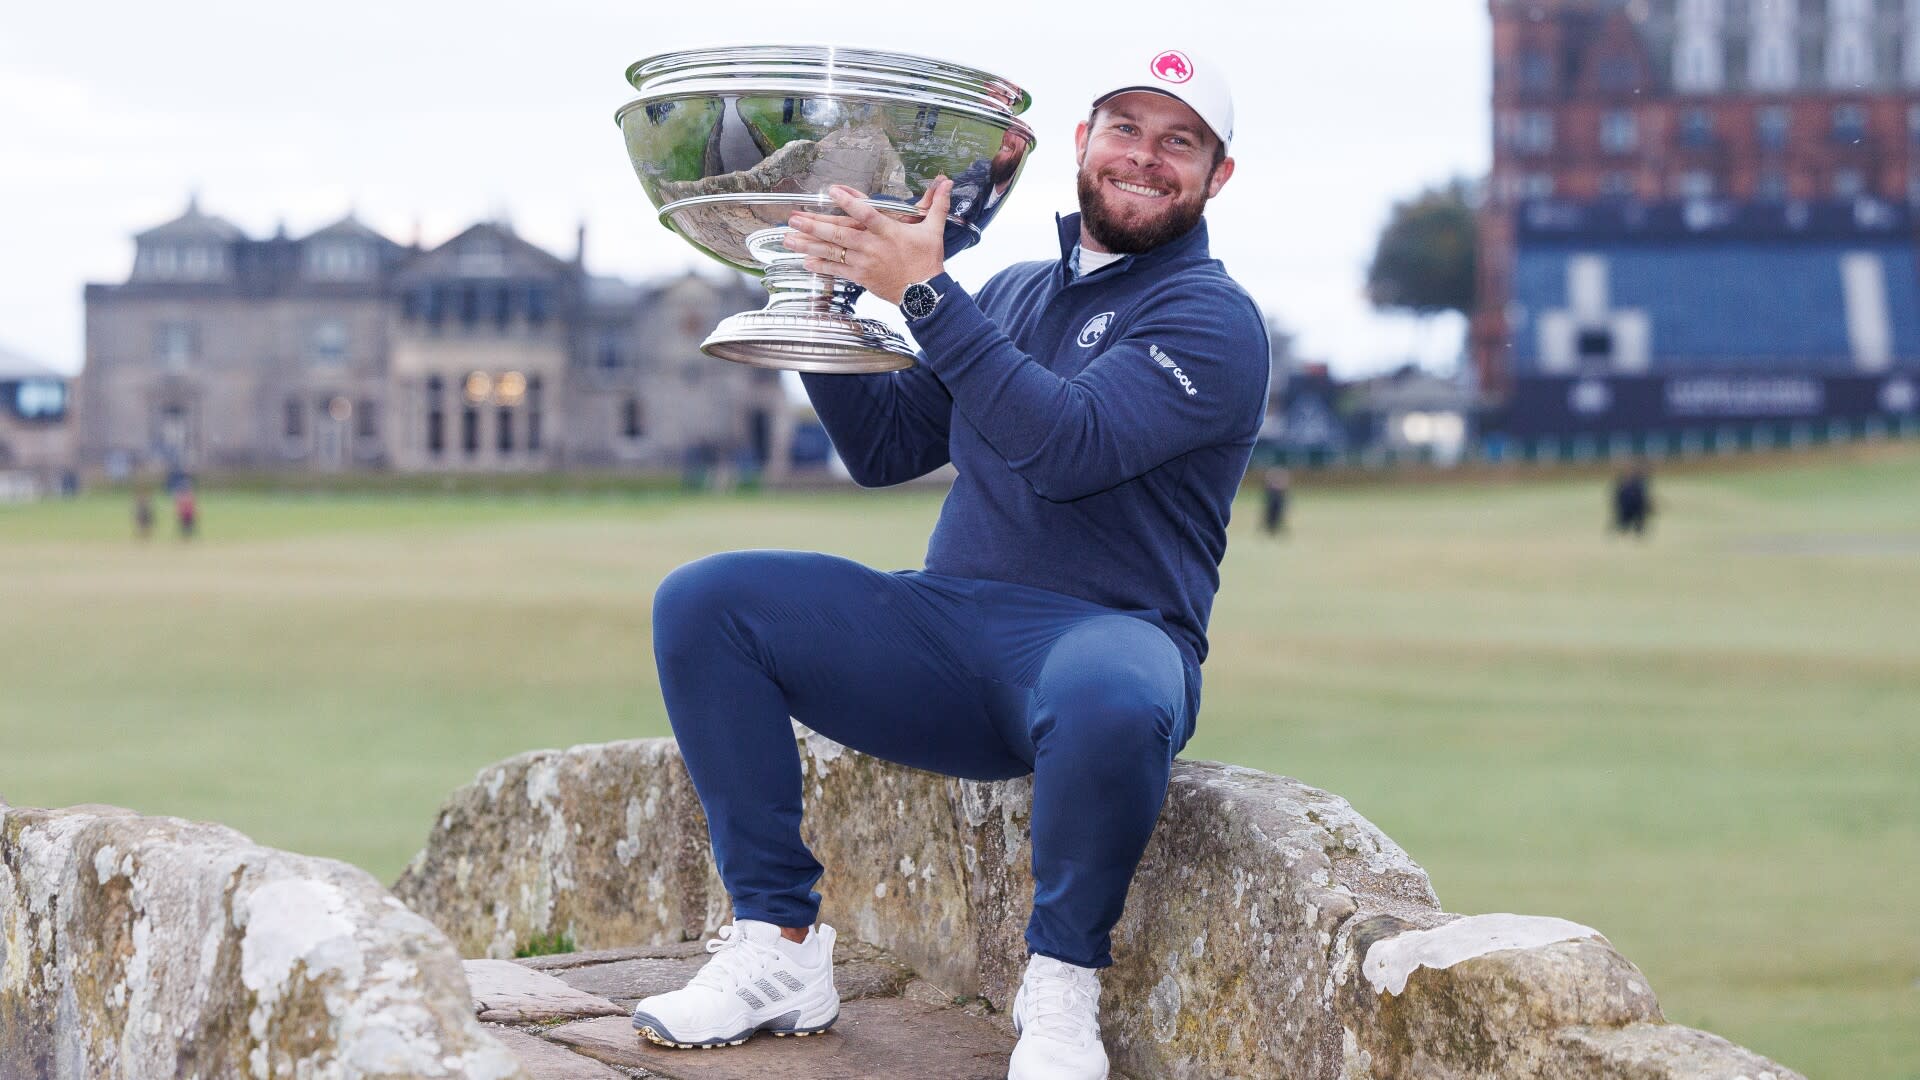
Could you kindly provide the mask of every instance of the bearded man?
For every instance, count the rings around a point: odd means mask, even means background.
[[[1075,134],[1080,214],[1059,220],[1060,259],[1011,266],[972,296],[944,272],[942,236],[952,183],[943,177],[923,197],[924,220],[909,225],[879,213],[848,188],[831,192],[845,216],[796,214],[788,247],[806,254],[808,269],[847,278],[901,307],[922,350],[917,367],[880,375],[805,375],[806,391],[853,478],[866,487],[899,484],[951,462],[957,471],[920,571],[884,572],[820,553],[752,551],[715,555],[676,570],[658,588],[654,611],[655,655],[669,716],[704,809],[735,919],[709,947],[715,956],[685,989],[640,1001],[633,1022],[650,1039],[676,1047],[733,1044],[761,1031],[799,1035],[826,1030],[838,1015],[830,927],[817,924],[821,867],[801,841],[801,771],[789,717],[849,747],[908,766],[984,781],[1033,774],[1032,865],[1036,886],[1026,940],[1030,957],[1012,1010],[1020,1035],[1008,1075],[1019,1080],[1091,1080],[1109,1074],[1098,1026],[1099,969],[1111,964],[1110,936],[1166,794],[1172,760],[1194,732],[1210,611],[1230,513],[1264,410],[1270,358],[1261,314],[1208,251],[1203,209],[1231,178],[1232,101],[1223,75],[1193,54],[1168,49],[1133,57],[1099,92]]]

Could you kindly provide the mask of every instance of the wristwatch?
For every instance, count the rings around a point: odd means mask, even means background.
[[[908,285],[904,291],[902,300],[899,306],[902,313],[909,322],[921,320],[931,315],[941,299],[941,294],[935,290],[929,280]]]

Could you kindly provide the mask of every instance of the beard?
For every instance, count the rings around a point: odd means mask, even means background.
[[[1097,176],[1082,167],[1077,178],[1078,199],[1084,224],[1092,237],[1111,252],[1119,254],[1141,254],[1180,237],[1190,230],[1202,217],[1206,202],[1205,185],[1188,197],[1167,196],[1164,207],[1152,214],[1128,213],[1110,204],[1109,199],[1118,199],[1105,186],[1105,176]]]

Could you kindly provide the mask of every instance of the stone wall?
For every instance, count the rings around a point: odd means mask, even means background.
[[[0,1075],[10,1080],[218,1080],[258,1078],[526,1080],[516,1060],[476,1023],[458,955],[438,930],[402,905],[366,873],[340,863],[261,848],[232,830],[97,806],[54,811],[11,808],[0,802]]]
[[[1424,871],[1342,799],[1287,779],[1218,763],[1180,762],[1115,938],[1116,965],[1103,975],[1103,1027],[1116,1068],[1144,1077],[1441,1080],[1505,1076],[1634,1080],[1787,1080],[1796,1074],[1710,1035],[1666,1024],[1645,977],[1592,929],[1552,918],[1455,915],[1441,911]],[[503,957],[536,935],[565,932],[583,949],[699,938],[729,919],[727,901],[709,861],[703,815],[671,740],[643,740],[522,755],[491,767],[451,798],[395,891],[471,956]],[[808,734],[801,745],[808,798],[807,839],[825,866],[823,921],[890,951],[947,991],[1008,1008],[1025,957],[1022,933],[1030,901],[1027,781],[978,785],[885,764]]]

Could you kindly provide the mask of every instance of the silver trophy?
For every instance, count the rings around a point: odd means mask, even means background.
[[[766,45],[711,48],[663,54],[631,64],[626,77],[640,95],[616,113],[634,171],[665,224],[700,250],[736,268],[761,276],[771,298],[766,308],[726,318],[701,346],[707,355],[763,367],[818,372],[863,373],[910,367],[914,353],[885,323],[855,316],[859,285],[804,269],[804,256],[784,247],[793,212],[840,213],[826,191],[836,183],[867,193],[869,205],[907,221],[925,217],[915,204],[935,178],[944,175],[955,181],[944,239],[947,256],[973,245],[1009,193],[1035,140],[1031,129],[1015,117],[1029,106],[1030,95],[1004,80],[977,70],[911,55],[823,46]]]

